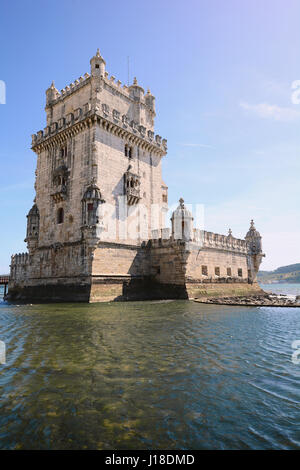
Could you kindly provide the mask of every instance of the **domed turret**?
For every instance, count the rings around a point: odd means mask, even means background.
[[[100,190],[95,183],[91,183],[91,184],[86,190],[82,199],[82,221],[83,225],[96,225],[99,221],[99,205],[105,202],[101,194]]]
[[[130,93],[132,97],[141,101],[144,95],[144,90],[138,83],[136,77],[135,77],[133,81],[133,83],[129,88]]]
[[[246,235],[245,240],[248,242],[250,251],[253,254],[258,254],[262,252],[262,248],[261,237],[260,233],[257,231],[254,225],[254,221],[252,220],[251,220],[250,227]]]
[[[155,113],[155,98],[151,93],[149,89],[148,88],[147,93],[145,96],[145,101],[147,106]]]
[[[102,200],[100,189],[94,184],[90,185],[92,186],[89,186],[84,195],[83,199],[87,201],[98,201]]]
[[[57,90],[55,86],[54,81],[52,81],[52,83],[50,87],[46,90],[46,106],[50,105],[56,98],[60,95],[58,90]]]
[[[38,208],[36,204],[34,204],[30,210],[27,216],[27,230],[26,237],[24,241],[27,242],[28,249],[30,250],[35,248],[38,242],[39,234],[39,223],[40,217]]]
[[[172,214],[171,220],[172,226],[172,237],[175,239],[181,239],[187,241],[192,240],[193,230],[193,218],[191,212],[186,208],[184,204],[184,200],[181,198],[179,201],[179,205],[176,210]]]
[[[96,55],[92,57],[90,61],[91,69],[91,76],[93,77],[97,77],[104,76],[105,72],[105,67],[106,63],[102,56],[101,55],[99,49],[97,49]]]

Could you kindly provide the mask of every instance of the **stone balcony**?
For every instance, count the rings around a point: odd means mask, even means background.
[[[127,204],[129,205],[133,205],[137,204],[140,200],[141,199],[140,195],[140,191],[139,187],[136,188],[132,187],[128,187],[126,188]]]
[[[67,186],[63,184],[60,184],[51,195],[52,199],[53,197],[54,202],[60,202],[65,200],[67,196]]]

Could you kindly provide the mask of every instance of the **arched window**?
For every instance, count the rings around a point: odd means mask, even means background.
[[[64,210],[63,208],[59,208],[57,212],[57,224],[59,224],[63,223],[64,219]]]
[[[125,156],[129,158],[130,159],[132,158],[133,154],[133,148],[131,147],[127,144],[125,144],[124,151]]]

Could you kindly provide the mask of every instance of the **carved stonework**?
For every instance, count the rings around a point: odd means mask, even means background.
[[[65,200],[67,198],[68,190],[68,185],[69,173],[70,173],[66,165],[65,164],[61,164],[53,173],[53,191],[51,194],[51,196],[55,203],[61,202]]]
[[[125,193],[127,197],[127,204],[129,205],[133,205],[138,204],[141,198],[140,195],[140,177],[132,172],[129,170],[131,170],[131,166],[129,166],[127,171],[124,176],[124,179]]]

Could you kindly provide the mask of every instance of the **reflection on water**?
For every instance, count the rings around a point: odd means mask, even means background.
[[[7,364],[0,367],[0,448],[49,449],[231,449],[266,448],[299,449],[299,392],[300,367],[291,362],[291,341],[300,338],[299,323],[300,309],[239,307],[204,305],[186,301],[91,304],[63,304],[27,306],[0,305],[0,339],[7,343]]]

